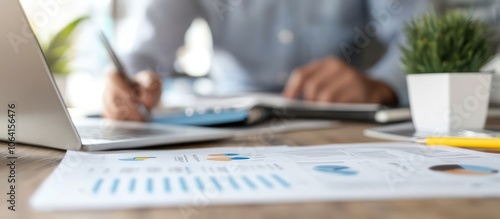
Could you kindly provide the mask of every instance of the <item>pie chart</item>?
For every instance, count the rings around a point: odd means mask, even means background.
[[[430,167],[430,171],[431,170],[448,174],[459,175],[490,175],[497,174],[498,170],[493,168],[481,166],[472,165],[450,164],[448,165],[438,165]]]
[[[237,161],[248,160],[251,158],[245,157],[209,157],[211,158],[207,158],[207,160],[212,161],[227,161],[225,162],[232,161]]]
[[[241,154],[233,153],[221,153],[219,154],[209,154],[207,160],[212,161],[226,161],[224,162],[233,161],[238,161],[247,160],[251,159],[249,157],[245,157],[239,156]]]
[[[332,174],[347,176],[359,174],[357,170],[350,169],[352,168],[346,166],[330,165],[322,165],[320,166],[315,166],[313,169],[319,172],[327,173]]]

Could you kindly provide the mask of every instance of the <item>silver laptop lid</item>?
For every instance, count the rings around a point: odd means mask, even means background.
[[[79,137],[66,109],[65,105],[58,91],[39,45],[28,22],[21,5],[18,0],[2,0],[0,11],[0,125],[0,140],[8,141],[7,124],[7,110],[8,104],[15,104],[16,132],[17,142],[54,148],[72,150],[80,150],[81,142]]]

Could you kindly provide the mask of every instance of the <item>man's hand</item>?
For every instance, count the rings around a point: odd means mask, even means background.
[[[325,102],[354,103],[375,103],[389,105],[397,105],[397,98],[393,91],[384,83],[371,79],[358,72],[353,68],[345,63],[337,59],[329,57],[322,60],[312,62],[306,66],[296,69],[289,80],[283,95],[288,98],[299,98],[302,94],[303,100]]]
[[[150,111],[159,103],[162,92],[162,85],[161,78],[156,73],[149,71],[144,71],[135,75],[133,79],[134,88],[129,87],[126,81],[116,72],[110,72],[108,75],[108,79],[104,94],[104,117],[107,118],[117,120],[145,121],[145,119],[136,106],[141,103]]]

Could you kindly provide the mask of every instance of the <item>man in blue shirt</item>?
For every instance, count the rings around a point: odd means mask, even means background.
[[[177,50],[184,42],[184,34],[195,18],[201,17],[207,20],[213,36],[214,54],[210,75],[217,84],[220,92],[282,92],[286,98],[301,98],[312,101],[352,103],[377,103],[389,105],[406,104],[407,100],[405,77],[401,69],[399,60],[400,52],[399,47],[404,41],[403,23],[427,8],[428,2],[421,0],[351,0],[347,1],[335,0],[151,0],[142,18],[142,25],[140,30],[133,32],[136,42],[132,49],[124,58],[126,66],[130,71],[141,73],[134,75],[140,89],[138,93],[134,93],[116,73],[112,73],[105,92],[105,115],[110,118],[128,120],[144,120],[134,105],[141,101],[150,109],[158,104],[161,94],[161,81],[159,75],[143,69],[172,69]]]

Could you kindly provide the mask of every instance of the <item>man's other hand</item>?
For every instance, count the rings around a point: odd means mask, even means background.
[[[283,94],[285,97],[293,99],[302,96],[303,100],[323,102],[352,103],[375,103],[387,105],[396,105],[398,101],[396,96],[390,87],[383,83],[369,78],[356,70],[347,64],[337,59],[329,57],[318,61],[314,61],[303,67],[296,69],[291,76],[287,84]]]

